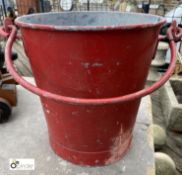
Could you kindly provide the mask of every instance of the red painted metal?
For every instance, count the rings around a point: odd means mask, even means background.
[[[6,38],[8,38],[9,34],[8,32],[7,34],[6,30],[5,32],[3,27],[2,27],[0,27],[0,36]]]
[[[11,59],[7,60],[7,65],[9,69],[9,70],[14,77],[17,82],[30,91],[42,97],[45,97],[53,100],[60,101],[66,103],[82,105],[95,105],[110,104],[126,102],[132,100],[145,96],[151,93],[161,87],[169,78],[174,68],[175,62],[175,58],[176,52],[174,51],[175,45],[174,41],[170,43],[171,53],[172,51],[171,59],[171,63],[169,68],[166,72],[164,76],[158,81],[151,86],[145,89],[129,94],[117,97],[93,99],[89,98],[90,99],[80,98],[74,98],[66,96],[64,96],[54,93],[49,92],[45,90],[35,86],[31,84],[25,80],[20,76],[18,74],[14,68]],[[12,30],[12,32],[7,43],[7,49],[12,49],[13,40],[14,42],[16,35],[16,28],[13,26],[11,26]],[[10,52],[6,51],[7,58],[11,58]],[[160,35],[159,40],[164,39],[167,37],[165,36],[161,36]],[[1,36],[4,34],[0,32]]]
[[[36,82],[38,87],[33,86],[20,77],[14,69],[10,58],[12,45],[16,37],[16,28],[11,25],[12,31],[7,42],[5,53],[7,67],[18,83],[36,94],[40,95],[49,130],[50,143],[54,151],[63,158],[77,164],[86,165],[104,165],[109,164],[121,158],[128,149],[131,142],[133,129],[141,97],[151,93],[165,83],[170,76],[175,64],[175,60],[176,54],[174,41],[170,40],[171,56],[172,60],[169,68],[163,78],[150,87],[143,90],[149,67],[157,45],[159,30],[164,21],[155,24],[118,27],[94,27],[88,28],[76,26],[73,30],[73,27],[60,28],[56,28],[51,26],[31,25],[24,24],[19,22],[18,24],[21,28],[24,45],[32,67]]]

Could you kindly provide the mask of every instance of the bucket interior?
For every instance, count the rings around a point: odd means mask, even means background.
[[[86,27],[93,26],[97,27],[102,26],[129,26],[133,25],[150,24],[157,24],[160,20],[161,22],[162,18],[158,16],[148,15],[139,14],[135,13],[130,13],[110,12],[68,12],[65,12],[61,13],[53,13],[35,14],[21,17],[16,20],[18,22],[30,24],[35,25],[44,25],[60,27],[69,26],[84,26]]]

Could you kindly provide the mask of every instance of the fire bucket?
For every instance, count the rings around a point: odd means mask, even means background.
[[[13,42],[16,38],[16,28],[12,26],[6,46],[5,54],[7,67],[16,80],[20,84],[34,93],[40,96],[48,127],[50,143],[56,154],[67,160],[80,165],[106,165],[122,158],[128,149],[132,139],[132,133],[141,97],[151,93],[165,83],[170,76],[175,63],[175,46],[172,33],[168,32],[168,36],[170,40],[170,46],[172,50],[172,61],[170,66],[164,77],[147,89],[143,89],[144,87],[150,64],[155,54],[158,42],[158,36],[161,25],[165,22],[163,18],[156,16],[139,14],[112,12],[68,12],[64,13],[56,13],[38,14],[19,17],[16,21],[16,25],[20,27],[23,41],[25,49],[30,61],[37,86],[31,85],[18,75],[12,65],[10,57]],[[1,34],[4,34],[1,29]]]

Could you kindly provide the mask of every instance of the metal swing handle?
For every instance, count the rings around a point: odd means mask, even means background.
[[[38,87],[31,84],[25,80],[18,74],[13,66],[12,60],[11,57],[12,46],[14,41],[16,40],[16,36],[17,32],[16,27],[12,25],[8,27],[12,30],[11,31],[8,38],[5,49],[5,60],[7,68],[16,81],[25,88],[37,95],[47,98],[65,103],[67,103],[77,105],[97,105],[112,104],[125,102],[137,99],[147,95],[151,93],[159,88],[168,80],[172,73],[176,62],[176,50],[174,38],[174,33],[172,33],[177,31],[174,28],[174,23],[168,30],[167,34],[167,38],[168,38],[171,51],[171,60],[170,65],[168,69],[162,78],[149,87],[145,89],[129,94],[123,96],[107,98],[95,99],[75,98],[64,96],[49,92],[45,90],[38,88]],[[180,35],[178,30],[178,37],[182,37],[182,31],[181,31]],[[160,36],[159,39],[162,39],[165,38]],[[2,35],[1,30],[0,31],[0,35]]]

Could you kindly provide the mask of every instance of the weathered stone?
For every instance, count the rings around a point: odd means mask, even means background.
[[[155,159],[156,171],[156,175],[175,175],[176,171],[176,167],[174,161],[166,154],[159,152],[157,153],[155,153]]]
[[[163,66],[161,65],[165,64],[165,59],[167,50],[169,47],[169,45],[167,43],[163,42],[159,42],[156,54],[154,60],[152,62],[152,66],[155,66],[153,67],[158,66]]]
[[[182,104],[180,99],[182,96],[181,94],[177,92],[177,87],[175,89],[174,85],[173,87],[171,86],[175,83],[179,84],[175,86],[180,86],[178,87],[181,88],[182,84],[182,80],[178,78],[173,78],[168,82],[166,83],[164,87],[160,89],[160,95],[162,103],[162,107],[164,114],[167,127],[171,130],[175,131],[182,132]]]
[[[154,143],[155,149],[160,149],[165,145],[166,141],[166,134],[163,128],[158,125],[153,125],[154,140]]]
[[[174,151],[176,155],[180,157],[181,159],[182,155],[182,135],[181,133],[173,132],[169,131],[167,134],[167,139],[166,144],[169,149]],[[181,160],[181,166],[182,164],[182,158]],[[182,165],[181,167],[181,173],[182,171]]]

